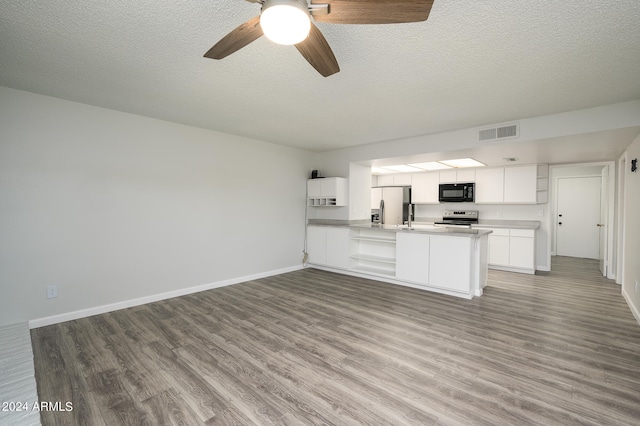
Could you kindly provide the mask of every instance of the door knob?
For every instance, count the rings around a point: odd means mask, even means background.
[[[559,217],[562,217],[564,215],[560,214],[559,213]]]
[[[562,222],[557,223],[560,225],[562,225]]]
[[[597,224],[598,227],[603,227],[606,225],[602,224]]]

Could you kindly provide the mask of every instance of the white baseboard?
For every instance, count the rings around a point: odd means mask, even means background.
[[[260,273],[216,282],[172,291],[123,301],[70,312],[41,318],[35,319],[29,321],[29,328],[32,329],[77,319],[105,313],[136,306],[208,290],[258,279],[290,272],[303,269],[303,265],[299,265]]]
[[[631,299],[625,291],[623,286],[622,290],[622,294],[633,315],[640,326],[640,312],[635,306],[632,302]]]

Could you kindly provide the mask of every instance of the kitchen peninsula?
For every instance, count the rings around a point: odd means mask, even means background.
[[[320,220],[310,221],[307,230],[308,265],[317,268],[446,294],[469,299],[481,295],[486,284],[488,267],[488,236],[492,230],[450,228],[427,225],[402,226],[390,225],[377,225],[369,223],[345,225],[326,224]]]

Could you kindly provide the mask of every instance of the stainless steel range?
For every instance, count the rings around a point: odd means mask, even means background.
[[[442,221],[437,222],[433,223],[438,226],[458,227],[467,228],[471,228],[471,225],[478,223],[478,210],[445,210],[443,213],[443,217]]]

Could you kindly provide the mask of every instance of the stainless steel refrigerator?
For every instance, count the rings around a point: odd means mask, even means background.
[[[372,222],[388,225],[402,224],[408,220],[410,211],[411,195],[411,186],[383,186],[381,187],[373,187],[371,195],[371,204]]]

